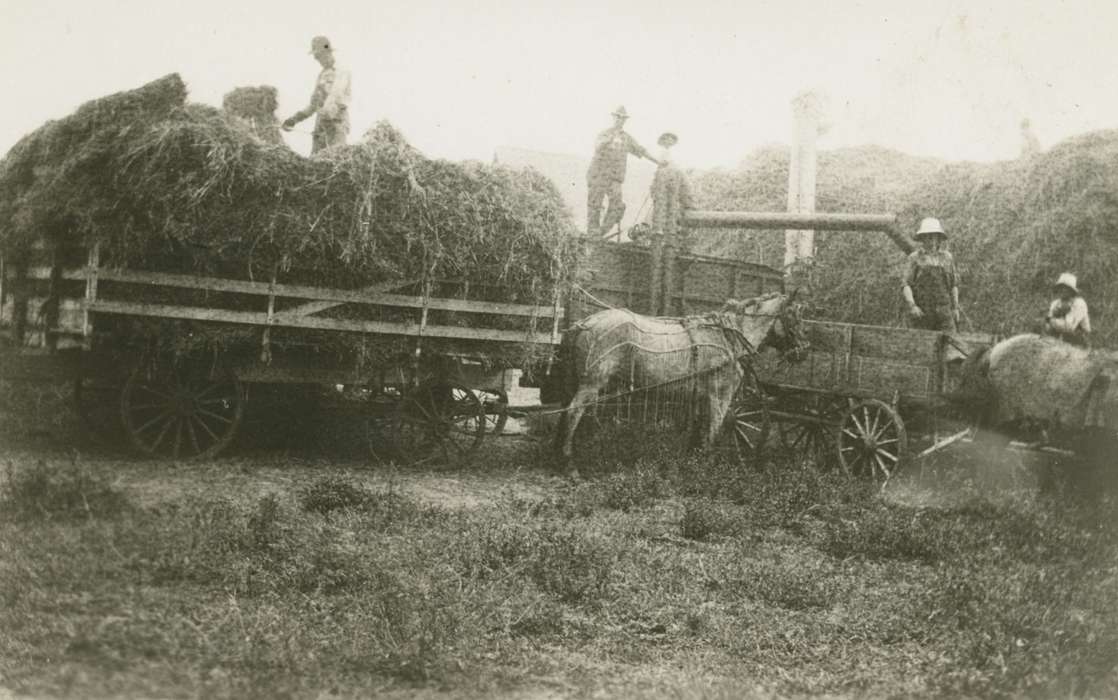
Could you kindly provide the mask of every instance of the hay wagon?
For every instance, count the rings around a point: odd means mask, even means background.
[[[25,259],[0,261],[0,375],[17,379],[73,379],[77,410],[86,426],[98,435],[126,442],[144,455],[180,459],[213,456],[229,445],[240,429],[252,387],[272,384],[335,387],[370,412],[369,428],[374,450],[390,458],[411,461],[452,458],[475,450],[488,433],[501,430],[509,369],[524,353],[547,356],[558,342],[563,311],[558,294],[548,306],[505,302],[500,288],[485,288],[454,280],[398,280],[356,289],[301,285],[295,272],[272,271],[268,280],[244,279],[243,267],[192,272],[182,260],[164,259],[150,269],[114,266],[101,249],[50,250],[39,244]],[[331,347],[333,338],[347,338],[344,348]]]
[[[956,398],[962,391],[962,358],[994,342],[993,336],[977,333],[948,334],[914,329],[805,320],[805,332],[811,347],[804,362],[795,365],[764,361],[760,369],[761,382],[771,402],[770,417],[780,426],[779,435],[786,448],[800,452],[822,467],[837,464],[849,472],[886,481],[910,456],[917,443],[924,442],[917,454],[927,454],[966,436],[966,430],[955,430],[944,440],[939,435],[954,422]]]
[[[544,386],[545,400],[563,327],[607,304],[645,310],[653,303],[647,283],[651,252],[635,244],[595,242],[577,284],[559,284],[546,305],[509,302],[507,290],[448,279],[399,280],[355,289],[300,284],[297,271],[271,270],[268,279],[245,279],[242,265],[196,271],[184,260],[164,258],[142,268],[117,266],[102,248],[57,250],[38,245],[22,260],[0,260],[0,373],[6,378],[72,380],[77,411],[91,433],[128,444],[146,456],[177,459],[212,457],[228,446],[241,429],[250,397],[266,385],[334,388],[367,413],[368,439],[376,456],[406,462],[451,460],[477,450],[487,436],[501,431],[508,414],[507,388],[523,370],[524,386]],[[726,298],[755,296],[781,287],[780,271],[754,264],[693,255],[672,258],[670,304],[681,313],[696,313],[720,306]],[[331,340],[346,337],[345,353],[334,352]]]
[[[811,320],[804,322],[804,332],[810,349],[804,362],[789,365],[771,356],[760,356],[757,371],[767,409],[762,416],[780,429],[771,432],[767,424],[758,429],[762,437],[775,432],[786,449],[802,454],[821,467],[837,464],[850,472],[886,481],[912,454],[926,455],[967,437],[970,430],[960,430],[955,416],[962,358],[994,343],[995,337],[981,333],[948,334],[904,328]],[[699,228],[867,231],[885,234],[905,255],[915,249],[915,243],[897,228],[897,218],[891,214],[850,214],[816,213],[798,214],[688,211],[684,225]]]

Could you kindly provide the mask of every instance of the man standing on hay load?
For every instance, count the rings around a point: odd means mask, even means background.
[[[1045,334],[1053,336],[1071,344],[1084,348],[1089,347],[1090,324],[1087,304],[1077,289],[1077,279],[1075,275],[1065,272],[1060,275],[1054,287],[1056,298],[1051,303],[1045,321]]]
[[[908,309],[911,327],[952,333],[956,332],[959,315],[959,300],[956,268],[952,254],[945,249],[947,236],[937,218],[924,218],[915,237],[923,246],[909,255],[902,293]]]
[[[351,97],[350,73],[336,65],[332,45],[326,36],[315,36],[311,43],[311,54],[322,67],[308,106],[283,122],[283,130],[289,131],[300,122],[315,114],[316,120],[312,138],[312,155],[332,146],[345,145],[349,130],[349,120],[348,109]]]
[[[626,173],[628,156],[632,154],[662,165],[661,161],[655,158],[623,129],[628,116],[624,106],[619,106],[612,114],[614,121],[613,126],[599,134],[595,142],[595,150],[587,173],[588,193],[588,214],[587,235],[607,236],[613,227],[621,222],[626,208],[622,198],[622,187]],[[603,198],[608,198],[608,207],[603,221],[601,214]]]
[[[671,150],[678,142],[678,137],[673,132],[666,132],[659,137],[657,143],[662,149],[659,154],[660,162],[651,187],[651,196],[653,203],[650,219],[652,231],[661,234],[669,245],[678,245],[681,231],[680,223],[685,210],[692,207],[693,201],[690,185],[685,173],[674,162]]]

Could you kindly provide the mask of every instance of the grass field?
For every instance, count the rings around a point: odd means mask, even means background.
[[[356,453],[243,448],[224,460],[174,465],[136,461],[60,437],[49,421],[46,435],[8,434],[0,458],[4,472],[0,513],[0,688],[38,697],[623,697],[712,698],[809,696],[868,697],[1118,697],[1118,505],[1113,488],[1056,487],[1042,493],[986,479],[975,465],[955,462],[908,474],[882,491],[776,453],[762,472],[672,449],[670,436],[617,434],[593,454],[578,485],[551,477],[534,442],[507,438],[482,462],[454,471],[405,471],[367,464]]]

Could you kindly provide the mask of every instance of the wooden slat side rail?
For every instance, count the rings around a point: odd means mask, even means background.
[[[308,286],[234,280],[167,273],[144,272],[106,268],[99,268],[95,274],[100,280],[224,292],[243,293],[264,296],[291,297],[315,300],[309,304],[279,312],[276,316],[298,316],[307,315],[339,305],[333,302],[378,305],[421,309],[424,305],[422,297],[381,293],[369,293],[362,290],[351,291]],[[505,315],[550,317],[554,312],[552,306],[439,298],[430,298],[428,308],[436,310]],[[61,278],[67,280],[88,280],[89,269],[71,269],[63,272]],[[28,270],[28,279],[50,279],[50,267],[36,267]],[[318,306],[319,301],[332,303]]]
[[[412,308],[423,308],[422,297],[379,293],[367,293],[363,290],[341,290],[299,285],[272,284],[261,282],[200,277],[167,273],[153,273],[100,268],[97,275],[102,280],[213,291],[241,293],[268,296],[273,293],[278,297],[292,297],[344,303],[355,303]],[[429,305],[430,309],[476,313],[527,316],[551,316],[552,307],[457,299],[432,298]],[[279,312],[285,315],[302,315],[338,305],[332,304],[310,310],[310,304]],[[85,269],[70,269],[63,273],[62,280],[87,280],[87,274]],[[38,267],[28,269],[28,279],[49,279],[49,267]],[[393,282],[366,288],[397,287],[405,283]]]
[[[337,307],[342,304],[335,301],[311,301],[285,310],[284,313],[295,315],[311,315]],[[415,283],[416,279],[408,279],[381,283],[368,286],[356,291],[363,294],[388,293]],[[275,275],[272,281],[273,291],[277,282]]]
[[[102,300],[94,301],[89,311],[100,313],[234,323],[252,325],[269,326],[266,312],[248,312],[127,302]],[[419,325],[381,321],[364,321],[314,317],[286,317],[276,316],[271,326],[366,333],[378,333],[409,336],[419,336]],[[422,332],[424,337],[433,337],[551,345],[550,333],[528,333],[512,330],[431,325],[427,325]]]

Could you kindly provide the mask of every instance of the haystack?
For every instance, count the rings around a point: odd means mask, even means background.
[[[226,94],[223,99],[222,109],[230,120],[242,126],[265,143],[276,145],[283,144],[283,139],[280,130],[280,123],[275,113],[278,106],[278,96],[276,88],[269,86],[260,86],[256,87],[238,87]]]
[[[897,212],[902,229],[914,231],[923,216],[939,217],[951,236],[951,246],[961,273],[961,300],[966,317],[962,328],[1010,335],[1036,328],[1050,300],[1051,285],[1061,271],[1076,272],[1090,307],[1097,344],[1118,347],[1118,174],[1118,131],[1102,131],[1075,137],[1029,159],[983,164],[917,158],[873,146],[820,152],[817,203],[818,211],[861,213]],[[900,293],[904,256],[885,236],[876,233],[818,232],[814,298],[818,316],[834,320],[898,326],[904,321]],[[787,148],[768,148],[753,154],[737,170],[694,173],[699,208],[781,211],[785,209],[788,171]],[[695,242],[711,254],[728,254],[780,266],[783,253],[783,234],[771,232],[718,232]]]

